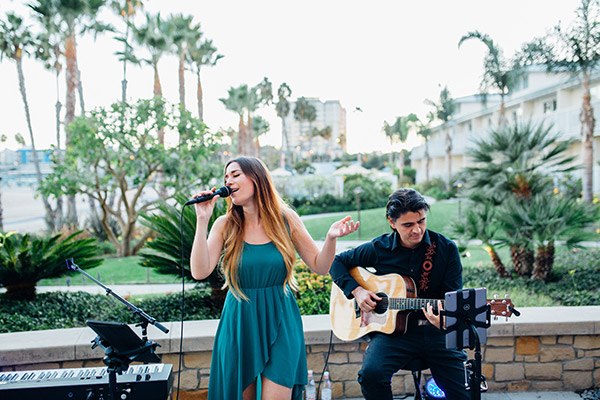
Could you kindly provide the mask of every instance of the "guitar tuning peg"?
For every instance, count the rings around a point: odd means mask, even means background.
[[[509,297],[509,295],[507,294],[505,294],[505,299],[508,299]]]
[[[494,299],[498,299],[498,295],[496,294],[492,297],[494,297]]]

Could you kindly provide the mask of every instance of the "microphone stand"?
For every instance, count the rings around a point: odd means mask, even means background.
[[[68,258],[66,262],[69,269],[75,270],[81,273],[103,288],[105,290],[107,295],[111,295],[125,305],[137,315],[139,316],[142,321],[135,326],[141,326],[142,330],[143,339],[147,341],[147,328],[148,324],[152,324],[165,333],[169,332],[168,328],[158,322],[152,317],[147,314],[141,309],[124,299],[109,288],[83,270],[77,265],[74,263],[72,258]]]
[[[105,290],[107,295],[111,295],[125,305],[137,315],[142,321],[135,326],[140,326],[142,330],[142,343],[140,347],[126,351],[119,351],[104,337],[100,333],[92,342],[92,348],[101,347],[105,352],[104,364],[106,364],[109,377],[109,387],[110,395],[112,400],[117,400],[117,382],[116,375],[121,373],[127,370],[131,361],[141,361],[146,362],[154,356],[157,360],[161,360],[154,353],[155,348],[160,345],[152,341],[149,341],[147,337],[147,330],[148,324],[152,324],[165,333],[169,332],[168,328],[158,322],[139,308],[129,302],[83,270],[70,258],[66,260],[68,268],[79,272],[86,276]],[[92,321],[88,321],[88,325],[94,330],[98,332]],[[138,336],[125,325],[124,326],[134,337]],[[129,393],[123,393],[120,398],[127,398]]]

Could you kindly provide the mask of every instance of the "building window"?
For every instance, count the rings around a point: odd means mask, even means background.
[[[472,132],[472,123],[470,120],[468,123],[468,131],[471,132]]]
[[[528,87],[528,80],[529,76],[527,75],[525,75],[522,79],[522,85],[523,89],[527,89]]]
[[[543,110],[544,114],[555,111],[557,107],[557,103],[556,99],[552,99],[552,100],[545,101],[543,104]]]

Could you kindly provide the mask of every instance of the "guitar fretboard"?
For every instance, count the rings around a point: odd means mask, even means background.
[[[438,310],[438,301],[442,301],[442,305],[444,308],[444,300],[433,299],[411,298],[383,298],[380,303],[380,304],[388,309],[399,310],[419,310],[423,308],[426,308],[427,304],[431,304],[434,310]]]

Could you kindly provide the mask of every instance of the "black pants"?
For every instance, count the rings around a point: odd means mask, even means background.
[[[466,353],[462,351],[446,349],[444,335],[440,330],[430,325],[422,326],[416,326],[416,321],[411,321],[407,331],[404,335],[396,334],[389,335],[378,333],[373,334],[365,354],[362,367],[358,375],[358,381],[361,385],[362,393],[366,400],[393,400],[391,385],[392,376],[414,358],[421,358],[427,363],[436,382],[446,395],[449,400],[470,399],[470,394],[464,388],[465,375],[463,362],[467,360]]]

